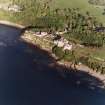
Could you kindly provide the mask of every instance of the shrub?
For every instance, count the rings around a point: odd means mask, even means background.
[[[66,61],[72,61],[74,56],[73,55],[71,51],[66,50],[64,54],[63,60],[64,59]]]
[[[62,58],[63,58],[64,54],[64,50],[63,52],[62,48],[55,46],[52,48],[52,51],[57,57]]]

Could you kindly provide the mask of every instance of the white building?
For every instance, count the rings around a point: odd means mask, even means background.
[[[11,1],[10,3],[0,3],[0,9],[2,9],[6,11],[21,12],[22,10],[22,8],[18,5],[14,4],[16,5],[12,5]]]
[[[16,5],[10,5],[8,8],[9,11],[20,12],[21,12],[22,8],[20,6]]]
[[[69,44],[65,44],[63,50],[70,50],[68,51],[72,50],[73,46],[74,45]]]
[[[58,47],[64,47],[64,42],[60,41],[58,41]]]
[[[58,47],[62,47],[64,51],[65,50],[70,50],[70,52],[73,48],[73,45],[68,43],[70,42],[62,37],[60,40],[54,40],[54,44],[58,46]]]
[[[64,42],[61,40],[55,40],[54,43],[56,45],[59,47],[64,47]]]
[[[33,34],[39,37],[43,37],[49,34],[46,32],[36,32]]]
[[[59,31],[55,33],[58,35],[62,35],[66,33],[67,33],[66,29],[65,31]]]

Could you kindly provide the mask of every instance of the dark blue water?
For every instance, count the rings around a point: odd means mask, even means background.
[[[33,46],[27,44],[19,40],[20,38],[21,30],[15,28],[2,25],[0,25],[0,105],[105,105],[105,90],[99,87],[103,84],[99,80],[93,77],[86,73],[78,71],[77,72],[71,71],[70,72],[63,75],[57,71],[58,69],[62,71],[62,70],[66,70],[67,68],[57,65],[54,59],[50,56],[48,52],[42,50],[36,47],[33,48]],[[78,81],[82,82],[79,86],[76,82]],[[53,62],[56,66],[50,66]],[[94,87],[94,89],[91,88]]]

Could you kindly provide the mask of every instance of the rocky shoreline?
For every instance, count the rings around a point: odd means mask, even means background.
[[[78,65],[76,65],[76,69],[80,71],[82,71],[88,73],[88,74],[97,78],[103,82],[104,86],[101,88],[104,88],[105,86],[105,75],[99,74],[101,73],[97,73],[88,67],[82,64]],[[26,42],[34,45],[38,45],[39,44],[35,42],[32,35],[25,34],[24,33],[21,37],[22,40]],[[56,63],[62,66],[64,66],[68,68],[70,68],[71,63],[69,62],[61,61],[57,61]],[[53,59],[57,59],[57,57],[52,53],[51,48],[52,47],[48,48],[44,47],[40,45],[42,49],[48,51],[51,55],[51,56],[55,58]],[[72,68],[74,69],[73,65]]]
[[[54,56],[54,59],[58,59],[52,52],[52,48],[49,44],[46,48],[46,46],[41,46],[37,40],[37,44],[35,40],[34,41],[35,36],[34,38],[31,34],[22,34],[21,37],[22,40],[26,42],[31,44],[36,45],[42,49],[48,51],[53,58]],[[76,65],[76,69],[80,71],[82,71],[88,73],[88,74],[97,78],[103,82],[104,86],[103,86],[105,89],[105,75],[103,75],[99,73],[97,73],[88,67],[82,64],[80,65]],[[7,21],[0,20],[0,24],[2,24],[14,27],[23,29],[26,27],[18,24],[17,24]],[[60,61],[55,62],[60,65],[64,66],[68,68],[70,68],[71,63],[70,62]],[[45,40],[44,40],[45,42],[47,41]]]

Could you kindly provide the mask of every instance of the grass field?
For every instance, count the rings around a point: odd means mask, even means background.
[[[88,0],[55,0],[53,3],[54,8],[58,7],[59,8],[68,8],[66,7],[73,8],[80,8],[81,12],[84,13],[87,11],[89,11],[91,14],[92,15],[96,17],[97,17],[97,19],[105,25],[105,15],[102,15],[102,13],[104,8],[105,7],[101,6],[100,7],[92,5],[88,3]]]
[[[88,3],[88,0],[51,0],[53,1],[51,5],[53,9],[54,8],[69,8],[67,7],[72,8],[80,8],[80,10],[82,13],[86,13],[84,12],[89,11],[91,14],[92,15],[96,17],[97,17],[97,19],[105,25],[105,15],[102,15],[104,7],[102,6],[95,6]],[[4,2],[8,2],[11,0],[0,0],[0,3]],[[1,17],[1,12],[0,15]]]

